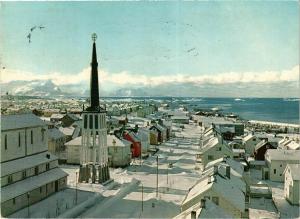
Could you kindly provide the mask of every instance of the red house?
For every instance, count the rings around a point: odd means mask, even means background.
[[[132,157],[140,157],[141,155],[141,143],[139,139],[137,138],[133,132],[127,132],[127,131],[123,133],[123,138],[128,141],[132,142],[131,150],[132,154]]]

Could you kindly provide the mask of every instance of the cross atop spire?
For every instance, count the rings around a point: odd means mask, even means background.
[[[100,109],[99,98],[99,94],[98,75],[98,66],[96,48],[96,44],[95,42],[97,38],[96,32],[92,34],[93,46],[92,56],[91,69],[90,88],[90,106],[87,110],[95,111],[99,111]]]
[[[93,32],[92,37],[93,42],[95,42],[97,38],[97,34],[95,32],[94,34]]]

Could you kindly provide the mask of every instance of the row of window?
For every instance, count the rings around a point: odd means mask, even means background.
[[[89,129],[94,129],[92,128],[98,129],[99,126],[98,115],[89,115],[89,118],[88,115],[85,115],[84,118],[84,128],[88,128],[88,118],[89,120]],[[100,124],[105,124],[105,118],[104,116],[100,116]]]
[[[4,146],[5,150],[7,150],[8,144],[8,137],[6,133],[4,136]],[[21,147],[22,144],[21,139],[21,132],[19,132],[18,135],[18,147]],[[44,141],[45,135],[44,131],[45,133],[45,131],[43,128],[41,131],[41,140]],[[31,130],[30,133],[30,143],[33,144],[33,130]],[[27,132],[25,132],[25,139],[27,139]]]
[[[43,187],[40,187],[39,190],[41,194],[43,191]],[[51,182],[50,184],[52,189],[54,186],[54,182]],[[13,203],[15,206],[16,202],[16,198],[13,198]],[[45,189],[46,187],[46,194],[48,192],[48,188],[46,185]],[[27,196],[28,199],[30,196]]]
[[[13,182],[13,177],[14,176],[10,175],[8,177],[8,184],[12,184]],[[22,171],[22,180],[26,178],[27,176],[26,170]],[[35,168],[35,175],[38,175],[39,173],[39,168],[37,165]],[[50,163],[47,163],[46,166],[46,170],[47,172],[50,168]]]

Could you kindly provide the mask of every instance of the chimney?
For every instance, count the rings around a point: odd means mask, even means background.
[[[231,172],[231,168],[228,164],[226,167],[226,176],[229,180],[230,178]]]
[[[205,199],[201,199],[200,206],[201,208],[205,208],[206,206],[205,207],[206,200]]]
[[[208,184],[212,183],[211,182],[211,176],[209,176],[208,179]]]
[[[196,219],[196,211],[191,211],[191,219]]]

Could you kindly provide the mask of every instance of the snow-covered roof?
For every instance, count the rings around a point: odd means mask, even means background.
[[[211,138],[206,144],[205,144],[203,148],[200,149],[200,152],[204,153],[205,152],[217,145],[219,142],[218,138],[216,137]]]
[[[250,140],[255,137],[256,136],[254,136],[251,134],[248,135],[243,138],[243,141],[244,143]]]
[[[124,139],[120,139],[118,138],[114,135],[107,135],[107,146],[110,147],[123,147],[130,146],[132,143]],[[116,143],[113,143],[114,142]]]
[[[82,144],[81,140],[82,136],[80,136],[78,137],[73,139],[65,143],[66,146],[70,145],[73,146],[81,146]]]
[[[286,150],[272,149],[268,149],[265,156],[266,158],[267,159],[272,161],[273,160],[282,160],[284,161],[289,160],[298,161],[300,164],[300,158],[299,160],[300,154],[300,150]]]
[[[68,136],[72,136],[75,129],[74,127],[59,127],[59,129],[64,135]]]
[[[197,197],[201,195],[202,193],[211,189],[216,193],[220,195],[226,200],[230,202],[230,203],[241,211],[245,211],[245,197],[244,193],[246,189],[246,184],[240,179],[236,177],[233,177],[229,179],[219,175],[220,174],[216,174],[212,176],[207,176],[202,178],[193,186],[183,202],[183,204],[188,202]],[[210,178],[211,182],[209,184],[209,180]]]
[[[208,169],[217,165],[220,165],[221,163],[228,164],[231,168],[231,174],[240,177],[242,177],[244,172],[244,168],[242,164],[239,162],[230,158],[221,158],[217,159],[208,163],[205,167],[205,170],[209,170]]]
[[[65,116],[62,114],[52,114],[50,118],[55,119],[61,119]]]
[[[11,130],[16,129],[26,128],[31,127],[46,126],[46,123],[38,117],[33,114],[29,113],[31,114],[27,114],[7,115],[1,115],[1,131]]]
[[[54,139],[54,140],[62,138],[65,136],[60,130],[56,128],[51,128],[53,129],[48,129],[48,138],[50,139]]]
[[[55,168],[40,174],[36,176],[30,177],[12,184],[1,188],[1,201],[2,203],[13,198],[27,193],[48,183],[55,181],[69,175],[62,170],[58,168]]]
[[[58,159],[55,155],[51,154],[48,152],[42,152],[44,153],[35,154],[37,155],[28,156],[14,160],[2,163],[1,164],[1,177],[27,169],[40,164],[50,162]],[[45,156],[48,154],[50,154],[50,158],[49,159]]]
[[[255,151],[259,149],[268,143],[267,141],[263,140],[261,140],[261,141],[257,143],[255,147]]]
[[[300,148],[300,144],[294,141],[292,141],[285,146],[289,149],[296,150]]]

